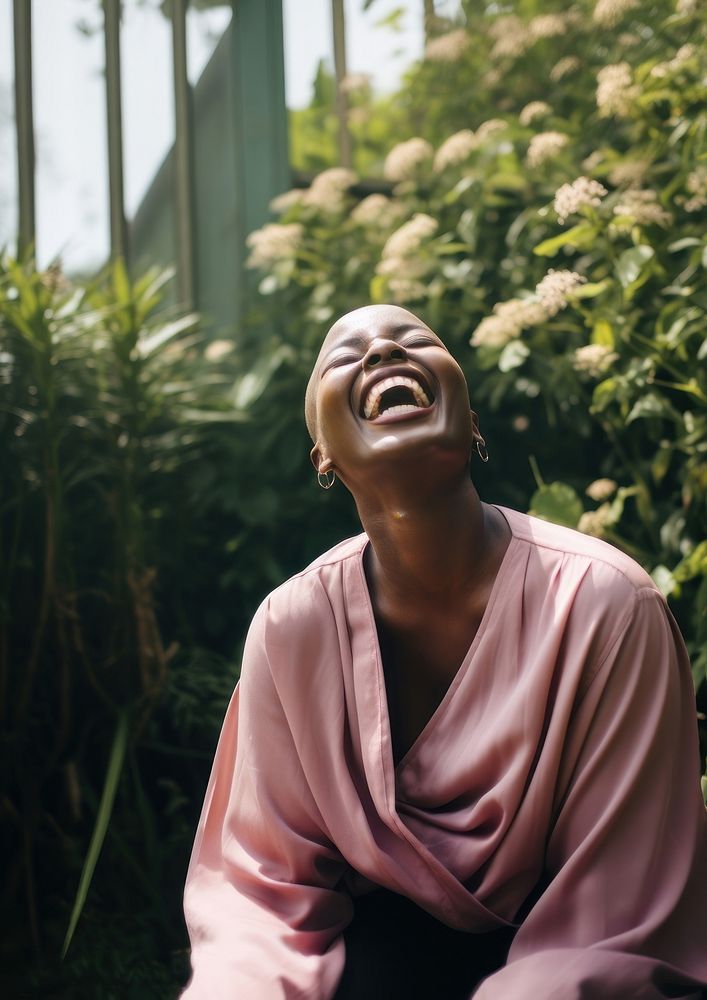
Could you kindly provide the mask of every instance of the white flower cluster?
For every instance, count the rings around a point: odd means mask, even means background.
[[[651,76],[658,78],[663,78],[672,73],[678,72],[686,62],[693,58],[696,53],[696,49],[694,45],[690,44],[685,44],[678,49],[673,58],[669,61],[656,64],[651,70]]]
[[[673,218],[671,213],[665,210],[659,203],[657,193],[651,189],[627,189],[613,208],[614,216],[630,218],[630,224],[647,225],[658,225],[665,227],[671,224]],[[626,228],[622,223],[616,224],[618,229]]]
[[[305,204],[323,211],[332,213],[340,211],[345,207],[346,201],[345,196],[348,189],[356,183],[358,178],[354,171],[341,167],[335,167],[326,170],[317,175],[314,179],[304,198]]]
[[[582,165],[587,172],[590,173],[597,169],[604,162],[605,155],[602,150],[595,150],[583,160]]]
[[[351,212],[351,217],[354,222],[364,226],[375,225],[388,225],[406,211],[404,207],[398,203],[379,193],[374,193],[363,199]]]
[[[487,120],[480,124],[476,130],[476,138],[481,145],[494,134],[504,130],[508,128],[508,124],[505,120],[495,118]]]
[[[614,520],[610,504],[605,503],[595,510],[583,513],[577,525],[578,529],[584,533],[600,538],[605,537],[606,529],[614,523]]]
[[[267,268],[277,261],[294,257],[303,236],[304,230],[300,223],[280,224],[272,223],[250,233],[246,239],[246,245],[252,250],[245,264],[251,268]]]
[[[564,270],[558,271],[551,268],[536,287],[535,293],[538,300],[548,317],[554,316],[567,305],[568,297],[578,286],[586,282],[586,278],[576,272]]]
[[[287,191],[279,195],[272,199],[269,205],[271,211],[278,214],[284,214],[290,207],[303,203],[306,192],[302,189],[295,188]]]
[[[451,62],[459,60],[467,49],[471,39],[465,29],[458,29],[431,39],[427,44],[425,50],[425,58],[432,61]]]
[[[388,283],[388,289],[392,303],[405,304],[417,300],[425,298],[428,293],[427,287],[423,282],[411,278],[401,277],[391,277]]]
[[[375,272],[388,278],[388,290],[393,300],[400,303],[425,297],[427,291],[424,284],[420,281],[429,271],[431,263],[416,255],[423,242],[434,235],[438,227],[437,221],[429,215],[418,213],[390,236],[383,248],[380,260]]]
[[[700,164],[688,176],[686,183],[687,190],[691,193],[692,197],[685,202],[684,206],[687,212],[696,212],[707,206],[707,166]]]
[[[211,362],[216,362],[231,352],[234,347],[234,342],[222,339],[218,339],[213,341],[205,348],[204,353],[205,358]]]
[[[628,115],[632,104],[638,93],[638,88],[633,84],[631,70],[627,61],[603,67],[597,75],[596,103],[601,117],[615,115],[620,117]]]
[[[631,48],[639,44],[641,41],[640,37],[636,34],[628,32],[623,32],[619,34],[618,39],[619,46],[623,48]]]
[[[611,170],[608,175],[610,183],[616,187],[627,186],[634,186],[641,183],[645,177],[651,165],[650,161],[646,159],[636,159],[621,162],[615,165]]]
[[[347,109],[347,122],[354,128],[361,128],[365,126],[370,117],[370,111],[368,107],[362,106],[357,106]]]
[[[607,190],[599,181],[581,176],[572,182],[564,184],[556,191],[553,204],[554,209],[558,217],[558,221],[563,224],[569,216],[578,213],[583,207],[590,206],[596,207],[600,205],[603,197],[607,194]]]
[[[597,0],[593,13],[593,18],[594,22],[602,27],[611,28],[615,26],[632,10],[638,6],[638,0]]]
[[[471,129],[464,129],[452,135],[441,144],[434,157],[433,168],[435,172],[439,172],[450,166],[456,165],[466,160],[472,152],[478,148],[479,142],[477,137]]]
[[[345,75],[339,84],[341,91],[348,94],[353,92],[367,89],[371,83],[371,75],[366,73],[350,73]]]
[[[401,181],[413,178],[420,168],[432,160],[434,150],[430,143],[420,137],[414,137],[397,145],[389,152],[384,164],[384,177],[394,181]]]
[[[533,298],[526,299],[513,299],[494,305],[493,314],[483,319],[472,335],[470,343],[475,347],[501,347],[519,336],[523,329],[542,323],[547,319],[547,314],[542,305]]]
[[[533,41],[540,39],[560,36],[564,34],[567,28],[567,19],[560,14],[546,14],[533,17],[528,24],[527,28]]]
[[[417,213],[409,221],[405,223],[390,236],[383,248],[382,255],[383,259],[401,258],[413,254],[421,245],[427,239],[434,235],[438,227],[438,221],[429,215],[422,213]]]
[[[573,366],[577,371],[585,373],[592,377],[598,378],[606,372],[614,361],[618,360],[618,356],[609,346],[598,344],[589,344],[576,349],[573,356]]]
[[[489,33],[495,42],[491,52],[491,59],[509,57],[514,58],[523,54],[531,44],[533,40],[524,21],[515,15],[506,15],[496,19],[489,29]]]
[[[565,56],[555,64],[550,72],[550,79],[554,82],[558,82],[567,76],[577,71],[581,65],[580,60],[575,56]]]
[[[530,141],[526,160],[528,167],[536,167],[541,165],[558,154],[569,143],[569,137],[565,134],[555,131],[549,131],[536,134]]]
[[[696,12],[698,7],[698,0],[677,0],[676,12],[681,15],[688,15]]]
[[[435,172],[440,172],[451,166],[464,162],[470,155],[487,141],[493,135],[508,128],[507,122],[501,119],[491,119],[482,123],[475,132],[465,129],[453,134],[438,149],[433,162],[433,168]]]
[[[617,491],[617,482],[608,478],[601,478],[594,481],[588,485],[585,492],[590,498],[596,502],[601,502],[610,498]]]
[[[525,105],[519,114],[519,120],[521,125],[526,126],[530,125],[533,121],[550,113],[552,109],[549,104],[543,101],[533,101]]]

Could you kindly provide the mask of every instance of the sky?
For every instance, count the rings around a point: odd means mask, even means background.
[[[37,166],[36,181],[37,257],[42,267],[60,254],[68,271],[90,269],[106,258],[109,246],[103,38],[98,0],[33,0],[33,82]],[[157,0],[125,0],[121,42],[123,85],[124,168],[126,211],[131,217],[173,140],[174,130],[170,26],[157,8]],[[345,0],[348,72],[371,73],[374,87],[381,92],[395,89],[405,68],[423,53],[422,0],[376,0],[365,13],[362,0]],[[287,107],[296,108],[307,105],[316,68],[321,57],[332,62],[331,0],[283,0]],[[17,227],[13,91],[12,0],[0,0],[0,246],[12,245]],[[206,11],[190,10],[188,17],[188,60],[190,81],[196,82],[230,18],[229,2]],[[404,7],[399,34],[376,24],[397,7]],[[438,0],[438,11],[449,15],[459,6],[457,0]]]

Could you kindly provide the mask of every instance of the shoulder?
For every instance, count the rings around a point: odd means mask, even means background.
[[[331,619],[333,606],[343,603],[343,575],[347,564],[360,560],[362,551],[367,541],[365,533],[341,541],[320,555],[303,569],[282,583],[263,600],[253,619],[253,626],[267,629],[270,636],[277,635],[294,637],[293,631],[302,626],[322,625],[327,618]]]
[[[547,567],[549,572],[557,572],[561,568],[569,575],[581,575],[588,584],[593,584],[597,589],[615,597],[642,596],[646,590],[661,596],[653,580],[643,567],[627,554],[608,542],[573,529],[510,509],[501,507],[501,511],[508,521],[514,537],[526,541],[536,555]]]

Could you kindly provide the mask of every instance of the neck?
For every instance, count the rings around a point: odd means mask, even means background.
[[[362,524],[371,542],[369,569],[376,592],[397,603],[408,601],[442,602],[467,596],[484,583],[494,551],[498,533],[494,521],[481,501],[471,481],[466,476],[456,487],[422,495],[416,490],[402,490],[359,502],[358,509]]]

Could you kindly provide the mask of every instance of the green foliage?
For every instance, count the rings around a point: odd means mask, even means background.
[[[186,614],[179,589],[169,582],[178,534],[195,517],[200,495],[190,484],[204,454],[224,461],[223,432],[246,419],[226,398],[227,377],[204,354],[196,318],[155,312],[168,274],[151,273],[132,283],[121,263],[88,287],[72,286],[56,268],[37,273],[32,263],[0,260],[0,460],[3,470],[0,504],[0,736],[2,740],[2,826],[8,873],[2,887],[2,965],[10,979],[32,951],[37,990],[67,988],[81,979],[77,969],[86,959],[82,905],[95,914],[97,898],[117,916],[132,913],[137,897],[153,917],[151,953],[157,963],[181,946],[178,870],[183,871],[218,715],[222,715],[235,675],[214,652],[208,660],[178,646],[187,639],[193,651],[199,636],[177,625]],[[203,687],[215,697],[199,726],[191,726],[178,692],[192,688],[200,668],[212,675]],[[102,971],[95,968],[91,995],[166,995],[100,987]],[[64,968],[57,966],[62,943],[77,928]],[[116,880],[112,872],[128,870],[132,878]],[[111,746],[116,719],[123,719]]]

